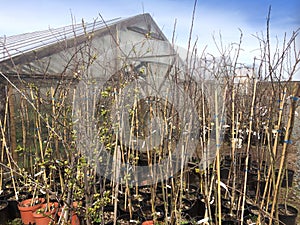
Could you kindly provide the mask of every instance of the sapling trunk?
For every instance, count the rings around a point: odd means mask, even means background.
[[[216,139],[216,162],[217,180],[217,197],[218,197],[217,201],[218,211],[217,209],[218,215],[218,222],[216,222],[220,225],[222,224],[222,218],[221,201],[221,188],[220,183],[221,185],[220,170],[220,149],[219,134],[220,136],[219,129],[219,115],[220,117],[218,110],[218,95],[216,90],[215,92],[215,121]]]
[[[253,91],[251,107],[250,114],[249,128],[248,143],[247,141],[246,157],[245,168],[244,179],[243,194],[242,205],[241,210],[242,208],[241,219],[241,224],[243,224],[244,218],[244,211],[246,199],[247,184],[248,174],[249,158],[251,143],[251,136],[254,117],[254,111],[256,96],[257,84],[257,80],[258,79],[254,78]]]

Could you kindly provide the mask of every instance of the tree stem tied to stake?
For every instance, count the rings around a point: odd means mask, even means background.
[[[257,79],[255,78],[254,77],[253,93],[251,107],[250,114],[249,129],[249,133],[248,137],[246,153],[245,170],[245,174],[243,192],[242,205],[241,220],[241,224],[243,224],[244,214],[244,209],[246,197],[247,183],[248,172],[249,156],[249,152],[250,152],[252,127],[253,123],[254,111],[256,95],[257,83]]]
[[[280,159],[280,163],[279,167],[278,176],[276,181],[274,194],[272,206],[270,214],[271,215],[269,223],[269,225],[272,225],[272,220],[273,220],[272,216],[277,206],[277,203],[280,186],[281,182],[281,178],[283,170],[285,159],[286,161],[286,156],[288,145],[289,143],[290,145],[290,141],[292,130],[293,124],[295,113],[295,104],[291,104],[290,108],[289,109],[289,114],[288,119],[285,136],[284,139],[283,147]],[[294,86],[293,92],[293,96],[296,96],[297,93],[299,93],[299,87],[296,83]],[[290,101],[294,101],[293,99]]]
[[[222,220],[221,203],[221,188],[220,183],[221,185],[220,168],[220,154],[219,149],[220,151],[219,138],[219,128],[218,109],[218,95],[216,90],[215,93],[215,112],[216,116],[215,117],[216,135],[216,152],[217,150],[216,159],[217,178],[218,183],[217,181],[218,201],[218,223],[220,225],[222,224]]]

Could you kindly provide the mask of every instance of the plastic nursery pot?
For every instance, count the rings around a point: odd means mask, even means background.
[[[0,200],[6,200],[13,196],[14,196],[14,189],[12,188],[5,188],[1,194],[0,196]]]
[[[20,212],[22,221],[24,225],[33,224],[35,221],[33,216],[33,212],[40,208],[44,202],[46,200],[43,198],[38,198],[34,199],[28,199],[24,200],[19,203],[18,208]]]
[[[93,223],[96,224],[113,225],[114,221],[114,218],[117,218],[120,214],[118,210],[117,211],[115,215],[114,206],[112,205],[108,205],[103,208],[103,212],[101,216],[102,217],[101,221],[102,219],[101,223]]]
[[[223,215],[222,222],[221,221],[222,225],[238,225],[239,223],[239,221],[235,218],[233,218],[233,217],[229,215],[225,215],[224,217]]]
[[[20,218],[20,212],[18,208],[18,205],[20,201],[22,201],[27,198],[28,193],[26,192],[19,192],[18,195],[18,200],[16,200],[16,196],[15,195],[7,199],[8,203],[9,218],[10,220],[14,220],[16,218]]]
[[[294,175],[294,171],[289,169],[284,170],[282,171],[283,175],[283,179],[282,182],[281,187],[292,187],[293,179]],[[278,168],[275,172],[276,178],[278,177],[278,170],[279,172]]]
[[[288,225],[295,225],[296,223],[296,219],[298,214],[298,210],[290,205],[280,204],[278,206],[278,211],[279,219],[283,224]]]
[[[178,206],[181,210],[183,213],[189,214],[190,211],[192,207],[192,202],[187,199],[183,198],[182,197],[181,205],[178,205]]]
[[[164,214],[162,209],[156,208],[154,213],[152,210],[152,207],[150,206],[145,206],[141,208],[141,216],[143,217],[144,221],[152,221],[150,220],[162,221],[164,218]]]
[[[6,200],[0,200],[0,224],[7,224],[7,222],[9,218],[8,203]]]

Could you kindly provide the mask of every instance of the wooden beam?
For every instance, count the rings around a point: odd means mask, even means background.
[[[10,84],[8,87],[8,95],[9,119],[10,137],[10,150],[13,158],[17,163],[18,159],[18,155],[16,151],[15,151],[17,147],[16,128],[15,123],[15,104],[13,92],[13,88]]]

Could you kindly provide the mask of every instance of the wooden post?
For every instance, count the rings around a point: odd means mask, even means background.
[[[5,84],[1,83],[0,84],[0,121],[1,119],[3,123],[3,121],[5,112],[6,98],[6,93]]]
[[[10,148],[13,159],[17,162],[18,160],[18,155],[16,151],[15,151],[17,147],[16,131],[15,118],[15,104],[13,92],[13,87],[10,85],[9,84],[7,93],[8,95],[9,116],[9,120],[10,138],[9,136],[10,144]]]

